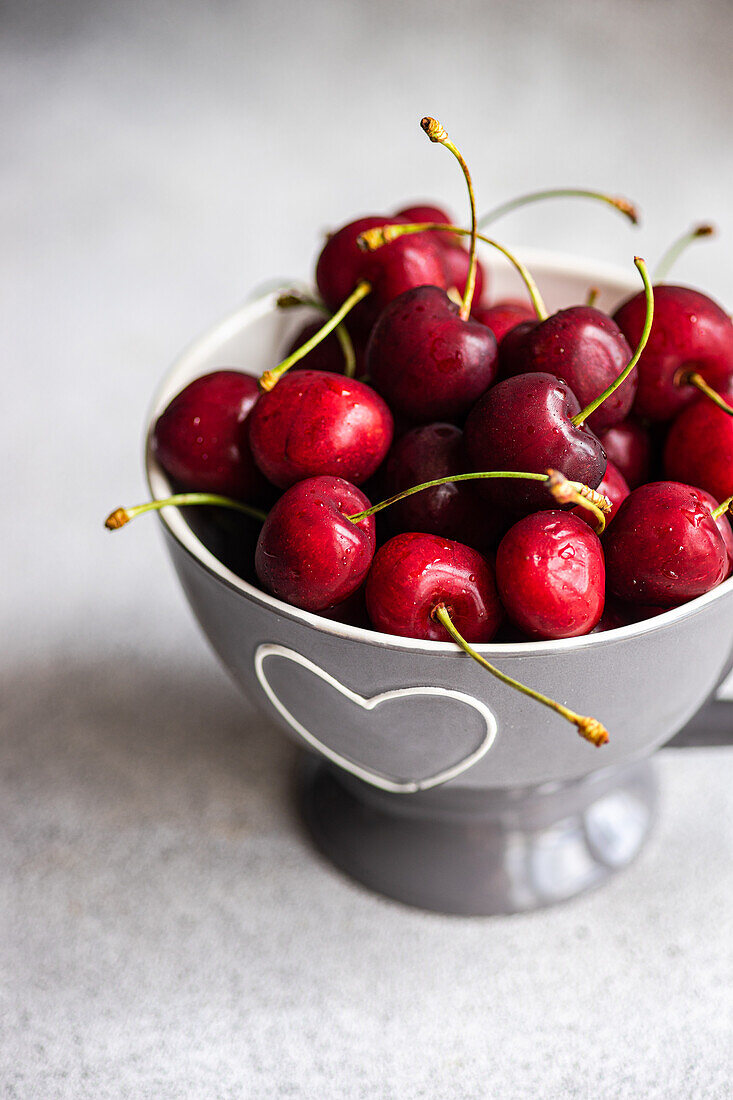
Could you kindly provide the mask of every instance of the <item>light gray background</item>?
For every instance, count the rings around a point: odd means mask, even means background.
[[[714,219],[723,237],[687,255],[678,274],[733,302],[731,5],[670,0],[534,3],[99,3],[4,4],[0,57],[2,152],[0,158],[3,508],[0,787],[0,1086],[8,1097],[297,1097],[318,1098],[723,1097],[731,1094],[731,755],[722,750],[662,754],[664,793],[659,830],[636,865],[602,892],[551,912],[501,921],[464,921],[423,915],[377,899],[342,879],[310,851],[291,810],[291,750],[237,698],[188,616],[151,521],[111,538],[100,527],[107,510],[144,495],[139,447],[146,402],[168,362],[188,339],[272,277],[307,275],[322,231],[359,212],[432,195],[463,211],[461,181],[451,157],[428,143],[416,125],[424,112],[439,116],[471,161],[481,207],[540,184],[594,184],[637,197],[647,218],[636,235],[606,210],[564,203],[513,216],[501,236],[630,264],[635,251],[653,260],[672,236],[694,220]]]

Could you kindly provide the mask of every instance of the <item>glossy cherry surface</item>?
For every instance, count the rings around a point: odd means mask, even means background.
[[[727,576],[729,565],[725,541],[700,490],[678,482],[662,481],[643,485],[633,491],[623,503],[604,541],[609,591],[620,599],[630,602],[668,607],[690,600],[713,588]]]
[[[413,287],[427,285],[446,287],[445,274],[441,248],[426,234],[405,235],[372,252],[360,250],[356,240],[364,230],[388,224],[404,224],[404,219],[370,215],[349,223],[329,237],[320,255],[316,270],[316,281],[323,300],[332,311],[337,310],[362,279],[372,284],[372,292],[349,313],[347,324],[350,330],[366,336],[383,307],[394,298]]]
[[[447,639],[446,629],[433,617],[436,607],[441,603],[446,606],[457,629],[468,642],[487,642],[493,637],[503,617],[492,567],[478,552],[458,542],[425,533],[403,533],[392,538],[377,551],[367,582],[366,591],[367,608],[371,622],[378,631],[402,636],[443,641]]]
[[[266,590],[295,606],[315,612],[339,605],[354,595],[362,584],[371,565],[376,543],[373,516],[354,523],[346,517],[367,509],[371,503],[355,486],[338,477],[322,476],[300,481],[285,492],[270,511],[260,533],[255,554],[255,566],[258,578]]]
[[[727,514],[723,514],[714,519],[723,539],[725,544],[728,557],[728,576],[733,570],[733,529],[731,525]],[[698,491],[703,504],[709,509],[711,513],[717,509],[720,502],[711,494],[701,489]]]
[[[717,391],[727,385],[733,374],[733,322],[721,307],[706,295],[689,288],[663,284],[654,288],[654,319],[649,339],[634,373],[638,376],[638,387],[633,408],[637,415],[652,420],[669,420],[696,397],[698,391],[690,385],[679,385],[674,381],[678,371],[689,369],[697,371]],[[646,313],[645,294],[639,293],[618,308],[614,318],[631,345],[636,346],[643,327]]]
[[[250,448],[250,415],[260,395],[257,378],[236,370],[219,370],[196,379],[183,389],[171,402],[155,423],[152,444],[159,462],[181,489],[216,493],[253,502],[260,498],[265,487],[265,479],[255,464]]]
[[[392,440],[393,426],[391,413],[380,396],[363,382],[321,371],[299,371],[284,375],[273,389],[260,397],[250,424],[250,445],[258,466],[275,485],[285,488],[297,481],[322,474],[341,476],[358,485],[371,476],[384,459]]]
[[[427,231],[440,249],[445,275],[445,284],[447,288],[455,287],[462,298],[465,292],[470,263],[469,252],[462,239],[450,233],[438,231]],[[399,211],[397,216],[406,221],[416,223],[430,222],[448,224],[453,224],[450,216],[441,208],[429,205],[415,205]],[[474,294],[474,301],[479,304],[487,284],[485,270],[477,259]]]
[[[630,488],[622,475],[609,458],[603,478],[597,487],[598,492],[604,494],[611,502],[611,511],[605,515],[606,530],[615,517],[621,504],[630,493]],[[581,518],[594,530],[597,522],[597,517],[589,510],[578,505],[570,511]]]
[[[490,328],[495,335],[498,345],[502,344],[504,337],[520,323],[536,321],[535,312],[528,302],[512,299],[506,299],[489,306],[478,305],[472,309],[472,315],[474,319]]]
[[[620,423],[599,433],[599,438],[606,452],[608,460],[612,461],[632,490],[649,479],[652,456],[652,446],[649,434],[641,425],[631,420],[625,420]]]
[[[583,408],[599,396],[621,373],[632,358],[632,352],[626,339],[614,321],[597,309],[586,306],[575,306],[555,313],[546,320],[528,327],[521,336],[515,331],[515,338],[502,346],[502,378],[532,372],[552,374],[566,382]],[[623,420],[632,407],[637,385],[634,371],[587,419],[592,431],[601,431]]]
[[[705,397],[700,397],[678,415],[671,425],[665,444],[664,455],[664,470],[667,477],[703,488],[721,501],[733,493],[733,418]],[[733,401],[733,386],[729,386],[721,395],[729,402]]]
[[[367,372],[375,387],[384,397],[392,408],[416,421],[457,418],[466,413],[494,379],[497,367],[497,351],[495,337],[486,327],[473,320],[461,320],[458,306],[438,287],[419,287],[402,294],[387,306],[374,326],[367,349]]]
[[[471,411],[465,425],[465,443],[470,464],[475,471],[510,470],[543,473],[549,468],[558,469],[569,479],[596,488],[602,479],[606,466],[606,457],[600,442],[585,424],[577,427],[570,420],[581,410],[577,400],[567,384],[548,374],[532,373],[507,379],[490,388]],[[530,511],[545,507],[550,499],[546,486],[540,482],[495,479],[477,482],[477,486],[486,499],[514,513]]]
[[[550,509],[526,516],[511,527],[500,543],[496,563],[497,584],[502,603],[510,619],[528,637],[535,640],[568,638],[589,633],[602,617],[605,595],[605,565],[600,540],[588,526],[574,514]]]
[[[301,359],[292,366],[290,370],[308,369],[325,371],[331,373],[343,374],[345,366],[344,352],[335,333],[331,333]],[[286,353],[287,357],[298,349],[319,331],[326,318],[305,324],[299,331],[291,343]],[[356,364],[355,376],[360,377],[364,372],[365,367],[364,346],[360,341],[353,341]]]

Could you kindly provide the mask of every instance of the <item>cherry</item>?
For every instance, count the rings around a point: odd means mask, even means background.
[[[428,236],[398,238],[375,253],[364,251],[357,243],[360,234],[374,227],[403,224],[401,219],[369,216],[350,222],[328,238],[317,262],[316,281],[324,301],[330,309],[337,310],[361,280],[366,280],[373,290],[354,310],[349,319],[349,327],[356,333],[366,336],[385,305],[404,291],[422,285],[446,286],[441,250]]]
[[[701,487],[721,500],[733,492],[733,418],[706,399],[700,398],[680,412],[670,427],[664,450],[664,469],[666,477]],[[723,394],[733,401],[733,385],[729,385]]]
[[[578,401],[568,385],[549,374],[533,373],[507,379],[490,388],[473,408],[465,424],[465,445],[470,464],[476,470],[520,470],[540,473],[551,467],[558,469],[569,479],[582,482],[594,489],[599,485],[606,469],[606,457],[600,442],[584,423],[577,425],[572,420],[581,413]],[[497,480],[483,481],[479,487],[484,498],[513,513],[533,511],[547,506],[547,488],[541,483]]]
[[[369,516],[353,521],[347,517],[369,507],[369,501],[355,486],[339,477],[320,476],[305,479],[290,487],[273,506],[262,527],[255,554],[255,568],[260,581],[266,590],[297,607],[316,612],[341,604],[352,596],[363,583],[373,558],[376,542],[373,517]]]
[[[455,287],[461,297],[465,295],[470,261],[470,255],[456,236],[446,231],[435,231],[432,235],[441,252],[445,274],[445,283],[448,288]],[[451,220],[441,208],[429,205],[414,205],[399,211],[397,216],[408,222],[436,222],[449,223]],[[481,263],[477,261],[476,268],[474,298],[477,302],[481,301],[484,290],[487,284],[486,275]]]
[[[604,556],[598,536],[577,516],[557,510],[548,510],[526,516],[511,527],[500,543],[497,553],[497,583],[502,602],[511,620],[529,637],[535,639],[559,639],[587,634],[598,623],[604,608],[605,580]]]
[[[728,576],[733,570],[733,529],[728,518],[731,506],[731,497],[726,498],[721,505],[712,494],[700,489],[699,492],[701,500],[711,513],[723,538],[726,547],[728,558]]]
[[[303,370],[284,376],[271,390],[260,397],[250,421],[250,443],[255,460],[262,471],[277,486],[285,488],[300,480],[323,474],[340,475],[357,485],[371,476],[384,459],[392,440],[393,424],[390,412],[381,397],[363,382],[324,372]]]
[[[717,303],[699,291],[679,286],[663,284],[655,288],[655,318],[650,338],[638,364],[638,387],[634,405],[634,414],[653,420],[669,420],[696,397],[695,387],[683,381],[690,372],[697,373],[711,388],[722,389],[730,382],[733,371],[733,322]],[[632,345],[642,329],[644,315],[643,297],[635,295],[624,303],[613,317]]]
[[[377,630],[402,636],[445,641],[445,630],[435,618],[434,612],[439,603],[448,606],[453,620],[460,632],[473,642],[487,642],[493,637],[503,617],[491,566],[477,551],[458,542],[427,533],[410,532],[397,535],[377,550],[367,581],[366,600],[369,617]]]
[[[522,322],[536,322],[535,312],[529,303],[514,299],[506,299],[487,307],[478,306],[473,308],[472,313],[474,319],[491,329],[500,347],[508,333]]]
[[[173,399],[158,419],[153,430],[152,445],[160,464],[179,487],[184,489],[206,491],[244,499],[256,500],[262,497],[266,482],[253,460],[249,440],[251,413],[260,395],[257,379],[243,372],[228,369],[215,371],[192,381]]]
[[[603,478],[597,487],[597,491],[605,496],[611,502],[611,509],[605,516],[605,522],[606,528],[611,523],[621,504],[630,493],[630,489],[624,477],[609,458]],[[588,509],[581,507],[576,507],[571,511],[594,529],[596,522],[596,517]]]
[[[469,482],[445,482],[395,503],[388,513],[389,528],[393,532],[424,532],[455,539],[483,552],[495,545],[507,526],[503,515],[481,503]],[[405,433],[393,446],[384,467],[384,488],[388,495],[398,494],[411,486],[464,472],[463,432],[455,426],[447,423],[434,423],[414,428]]]
[[[324,371],[330,373],[345,374],[345,358],[343,346],[335,333],[331,333],[294,365],[291,369],[307,369]],[[313,321],[304,325],[289,346],[287,353],[289,357],[320,331],[323,322]],[[365,354],[363,345],[357,344],[354,348],[355,357],[354,376],[359,377],[365,373]]]
[[[602,393],[619,375],[632,357],[631,349],[619,327],[600,310],[586,306],[576,306],[560,311],[540,323],[525,328],[521,335],[515,329],[513,341],[504,343],[501,356],[502,378],[534,371],[554,375],[567,383],[583,406],[587,405]],[[589,426],[597,433],[623,420],[630,411],[636,391],[636,376],[633,372],[598,409],[588,417]]]
[[[651,463],[651,443],[649,434],[641,425],[631,420],[625,420],[599,433],[599,438],[606,452],[609,462],[613,462],[615,466],[625,479],[630,488],[634,489],[649,479]]]
[[[726,577],[729,566],[725,540],[699,489],[678,482],[660,481],[645,484],[632,491],[621,506],[604,541],[609,591],[619,598],[628,602],[668,607],[690,600],[713,588]]]

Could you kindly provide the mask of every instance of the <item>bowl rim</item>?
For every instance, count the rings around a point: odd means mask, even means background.
[[[336,637],[391,649],[449,657],[461,656],[463,652],[451,641],[431,641],[383,633],[370,628],[345,624],[290,605],[240,577],[221,563],[201,542],[186,521],[180,508],[168,507],[156,513],[166,533],[207,573],[244,598],[287,618]],[[246,300],[195,339],[175,358],[158,385],[148,411],[144,460],[147,485],[154,499],[171,492],[169,479],[157,460],[152,445],[154,423],[177,389],[172,388],[177,375],[187,375],[190,361],[201,357],[241,330],[244,325],[273,311],[278,291],[270,291],[257,298]],[[486,656],[507,657],[556,654],[630,640],[650,634],[702,613],[707,606],[733,591],[732,576],[712,590],[678,607],[666,610],[651,618],[598,633],[571,638],[535,641],[476,643],[473,648]],[[621,294],[634,292],[637,288],[627,270],[617,265],[540,249],[516,249],[517,255],[540,275],[571,275],[587,279],[590,284],[605,284]],[[496,266],[487,256],[489,267]]]

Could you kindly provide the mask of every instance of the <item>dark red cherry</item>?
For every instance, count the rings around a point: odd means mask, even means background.
[[[502,345],[501,364],[502,377],[538,372],[554,375],[567,383],[583,407],[587,406],[617,378],[632,358],[632,351],[619,327],[601,311],[587,306],[576,306],[555,313],[546,320],[526,328],[521,339],[515,329],[514,339]],[[593,432],[601,431],[623,420],[631,409],[637,385],[635,371],[587,419]]]
[[[439,287],[420,287],[405,292],[387,306],[374,326],[367,349],[367,371],[375,387],[395,410],[417,421],[457,418],[466,413],[494,379],[497,365],[496,341],[489,329],[475,321],[461,319],[458,306]]]
[[[455,287],[462,298],[464,296],[470,263],[469,252],[462,240],[450,233],[439,231],[430,231],[430,235],[440,248],[445,274],[445,284],[447,288]],[[427,205],[415,205],[398,212],[398,218],[414,223],[433,222],[447,224],[453,224],[449,215],[440,208]],[[481,300],[486,285],[486,277],[482,264],[477,259],[474,294],[473,300],[478,304]]]
[[[700,397],[678,415],[670,427],[664,450],[664,470],[667,477],[703,488],[721,501],[733,493],[733,418],[707,398]],[[722,395],[728,402],[733,401],[733,385],[723,391]]]
[[[255,464],[250,448],[250,414],[260,395],[257,378],[236,370],[218,370],[194,380],[175,397],[157,420],[153,434],[153,447],[160,463],[181,490],[210,492],[249,501],[260,499],[265,488],[265,480]]]
[[[588,634],[600,619],[604,609],[605,587],[604,555],[599,538],[574,514],[551,509],[526,516],[511,527],[498,546],[496,568],[497,584],[501,600],[510,620],[531,639],[557,639]]]
[[[345,365],[344,352],[335,334],[331,333],[300,360],[293,365],[289,370],[298,370],[305,369],[325,371],[331,373],[343,374]],[[310,322],[303,326],[290,345],[286,353],[287,357],[303,345],[320,330],[324,322],[323,320]],[[364,374],[365,368],[364,345],[355,340],[354,345],[356,368],[355,374],[357,378]]]
[[[382,462],[392,441],[393,425],[391,414],[381,397],[363,382],[320,371],[298,371],[284,375],[272,390],[261,395],[250,424],[250,445],[258,466],[274,484],[284,488],[302,479],[327,474],[342,476],[356,485],[368,479]]]
[[[500,347],[506,335],[522,322],[537,322],[534,310],[528,302],[518,300],[508,299],[497,302],[490,306],[478,306],[472,309],[472,315],[474,319],[490,328],[493,332]]]
[[[634,490],[623,503],[604,540],[609,590],[620,599],[630,602],[665,607],[674,606],[696,597],[713,588],[727,576],[729,565],[725,541],[699,489],[677,482],[664,481],[645,484]]]
[[[373,289],[370,294],[351,311],[347,324],[355,332],[367,335],[377,317],[387,303],[410,288],[426,285],[446,287],[441,248],[426,234],[405,235],[372,252],[360,250],[356,240],[364,230],[390,224],[404,224],[404,219],[381,216],[362,217],[346,225],[329,237],[319,257],[316,272],[317,285],[325,303],[333,311],[337,310],[361,280],[368,280]]]
[[[599,484],[606,469],[606,457],[600,442],[586,424],[574,426],[571,418],[580,412],[578,401],[567,384],[548,374],[532,373],[507,379],[490,388],[471,411],[465,425],[464,436],[470,466],[477,471],[523,471],[542,474],[549,468],[558,469],[568,480],[581,482],[595,489]],[[477,481],[477,489],[491,502],[516,514],[541,509],[549,503],[548,490],[542,482],[497,479]]]
[[[375,628],[385,633],[431,640],[447,640],[446,630],[433,616],[438,604],[445,605],[458,630],[468,642],[487,642],[493,637],[503,617],[491,565],[477,552],[459,542],[424,533],[403,533],[392,538],[377,551],[368,577],[366,589],[367,610]]]
[[[484,553],[495,546],[508,525],[503,514],[490,506],[477,495],[474,482],[452,482],[424,490],[390,506],[383,514],[391,532],[424,532],[458,540]],[[395,442],[384,466],[383,495],[390,496],[416,485],[466,471],[463,448],[463,432],[456,426],[446,423],[434,423],[411,429]]]
[[[691,385],[678,385],[675,379],[679,372],[690,369],[696,371],[716,390],[724,389],[733,374],[733,322],[719,305],[701,292],[680,286],[661,285],[654,287],[654,319],[649,339],[634,373],[638,376],[638,387],[634,405],[634,414],[653,420],[669,420],[696,397],[697,390]],[[631,345],[635,346],[644,326],[646,313],[645,295],[641,293],[632,297],[619,308],[613,317]]]
[[[725,544],[728,557],[728,576],[733,569],[733,531],[727,514],[722,514],[714,518]],[[711,494],[701,489],[698,492],[703,503],[712,514],[718,507],[720,502]]]
[[[625,479],[631,490],[649,480],[651,466],[652,452],[651,442],[649,434],[642,426],[631,420],[626,420],[600,433],[599,438],[607,455]]]
[[[300,481],[285,492],[270,511],[260,533],[255,554],[255,565],[258,578],[266,590],[289,603],[309,611],[316,612],[341,604],[352,596],[362,584],[371,565],[376,543],[373,516],[354,523],[346,517],[369,508],[370,502],[355,486],[338,477],[320,476]]]
[[[630,493],[630,488],[622,475],[609,458],[603,478],[597,487],[597,491],[603,494],[610,500],[612,507],[610,512],[605,517],[606,530],[614,518],[621,504]],[[570,511],[586,522],[594,530],[598,519],[593,512],[581,506],[577,506]]]

